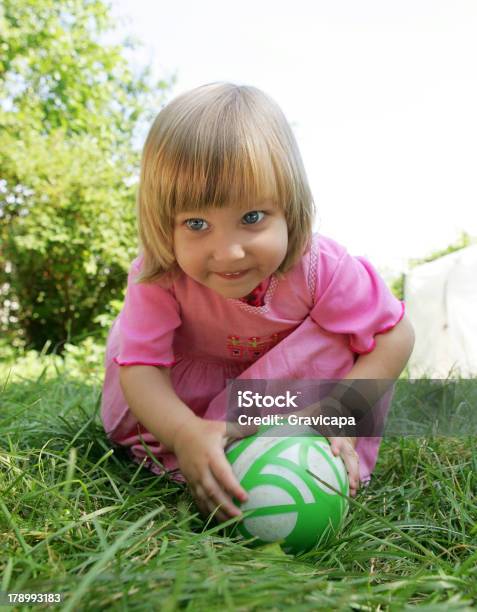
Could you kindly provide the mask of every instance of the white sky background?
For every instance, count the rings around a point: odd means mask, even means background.
[[[463,230],[477,237],[477,2],[473,0],[243,0],[236,2],[229,0],[113,0],[113,14],[123,19],[119,34],[137,36],[145,46],[134,54],[135,65],[152,65],[155,77],[168,79],[174,72],[178,79],[168,98],[213,80],[258,86],[276,100],[292,125],[299,145],[319,214],[317,229],[346,246],[351,254],[366,256],[387,278],[406,270],[408,258],[425,256],[456,241]]]

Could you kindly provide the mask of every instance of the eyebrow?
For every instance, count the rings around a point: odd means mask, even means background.
[[[201,211],[195,210],[197,211],[182,211],[178,213],[175,215],[175,219],[201,218],[201,217],[206,215],[205,211]]]
[[[248,212],[259,210],[273,210],[278,208],[275,202],[269,199],[266,199],[248,207],[241,209],[242,214],[246,214]],[[197,210],[183,211],[176,213],[175,218],[200,218],[203,216],[207,216],[207,212],[210,208],[203,208],[205,209]]]

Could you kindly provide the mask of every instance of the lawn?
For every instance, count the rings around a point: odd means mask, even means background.
[[[0,590],[11,592],[53,592],[63,594],[62,610],[284,610],[401,610],[418,606],[427,610],[472,610],[477,603],[477,451],[474,437],[387,438],[382,445],[379,461],[370,486],[359,493],[338,536],[331,542],[296,557],[285,555],[276,545],[252,549],[237,536],[229,537],[211,521],[204,521],[197,513],[188,490],[131,462],[121,450],[110,448],[99,419],[101,368],[97,366],[75,370],[59,361],[42,369],[42,355],[33,369],[16,366],[9,378],[5,365],[0,370]]]

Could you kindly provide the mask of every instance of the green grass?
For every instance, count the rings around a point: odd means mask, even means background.
[[[337,538],[328,544],[297,557],[284,555],[276,546],[252,549],[237,537],[229,538],[212,522],[207,523],[197,513],[188,490],[131,462],[121,449],[111,450],[99,420],[101,368],[78,369],[79,374],[72,378],[68,369],[55,362],[52,368],[17,376],[6,382],[6,368],[0,369],[0,500],[0,591],[56,591],[64,594],[63,610],[291,610],[406,610],[417,606],[426,610],[472,610],[477,602],[477,452],[474,438],[385,439],[371,486],[361,490]]]

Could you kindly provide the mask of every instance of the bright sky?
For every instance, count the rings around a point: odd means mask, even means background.
[[[472,0],[242,0],[238,2],[214,0],[184,0],[176,2],[160,0],[113,0],[114,14],[122,17],[121,34],[137,36],[145,46],[132,59],[137,66],[151,64],[156,78],[178,77],[169,97],[212,81],[229,81],[257,86],[275,99],[293,126],[319,213],[317,229],[346,246],[351,254],[367,256],[387,278],[405,270],[408,258],[425,256],[456,241],[463,230],[477,237],[477,4]]]

